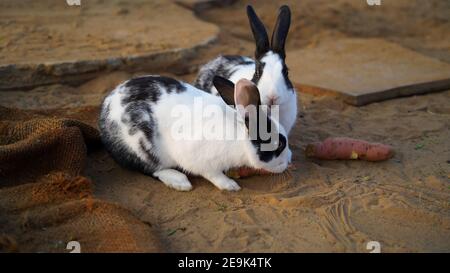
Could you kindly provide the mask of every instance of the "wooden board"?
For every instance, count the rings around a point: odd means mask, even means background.
[[[291,51],[287,55],[287,64],[290,69],[290,77],[292,81],[300,86],[307,86],[309,90],[332,92],[340,96],[347,102],[357,106],[402,96],[407,96],[450,89],[450,64],[428,57],[396,44],[380,39],[353,39],[349,38],[321,44],[317,47]]]

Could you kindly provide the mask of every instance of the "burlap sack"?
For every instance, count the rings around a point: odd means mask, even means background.
[[[97,108],[87,108],[75,111],[59,110],[51,112],[21,111],[0,107],[0,252],[70,252],[66,248],[68,241],[80,242],[81,252],[158,252],[162,251],[159,241],[150,227],[137,219],[129,212],[116,205],[97,200],[92,195],[92,181],[80,175],[86,159],[88,149],[100,146],[98,130],[86,123],[92,124],[96,118]],[[67,118],[50,117],[56,114]],[[87,123],[80,121],[79,117],[85,119]]]

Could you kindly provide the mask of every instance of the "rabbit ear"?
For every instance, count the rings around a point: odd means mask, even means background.
[[[235,106],[234,91],[234,83],[230,81],[229,80],[219,76],[214,76],[213,81],[213,83],[217,90],[220,95],[225,102],[226,104],[230,105]]]
[[[271,46],[272,50],[280,55],[284,60],[285,56],[285,43],[288,33],[290,25],[291,19],[291,13],[290,9],[286,4],[280,7],[278,16],[274,30],[272,35]]]
[[[257,106],[261,105],[260,104],[260,95],[259,91],[257,87],[252,81],[245,79],[240,79],[236,84],[234,98],[236,105],[243,106],[244,108],[250,105]]]
[[[251,28],[254,38],[256,45],[255,57],[258,59],[264,55],[264,54],[270,50],[269,38],[268,37],[265,27],[256,14],[252,6],[248,5],[247,8],[247,14]]]
[[[245,79],[241,79],[236,83],[235,92],[234,97],[235,95],[236,108],[239,115],[244,119],[245,123],[250,135],[257,139],[258,133],[257,127],[259,123],[259,118],[260,95],[259,91],[257,87],[252,81]]]

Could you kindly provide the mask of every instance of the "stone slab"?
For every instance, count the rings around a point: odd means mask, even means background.
[[[396,44],[380,39],[372,39],[348,38],[324,43],[312,48],[308,48],[287,52],[287,63],[290,69],[290,77],[293,82],[300,85],[300,89],[310,90],[319,92],[330,92],[342,97],[347,102],[357,106],[402,96],[414,95],[450,89],[450,64],[425,56]]]
[[[219,31],[218,26],[198,20],[191,10],[184,8],[172,1],[161,0],[149,1],[144,0],[126,1],[122,0],[98,1],[81,1],[81,6],[70,6],[63,0],[22,1],[5,0],[0,2],[0,90],[24,88],[53,83],[72,83],[81,82],[91,78],[100,71],[120,69],[145,69],[150,70],[172,65],[181,64],[200,47],[205,45],[216,39]]]

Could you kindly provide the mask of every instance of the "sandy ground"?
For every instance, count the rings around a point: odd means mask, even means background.
[[[29,0],[19,1],[1,1],[0,8],[0,64],[41,63],[61,62],[76,60],[93,60],[112,57],[125,57],[159,52],[164,50],[189,47],[204,42],[206,37],[214,33],[216,29],[213,25],[205,24],[195,19],[193,14],[170,1],[162,0],[145,1],[141,0],[127,1],[112,0],[107,1],[101,0],[81,1],[80,7],[68,6],[66,1],[52,0],[33,1]]]
[[[0,2],[0,90],[29,90],[37,86],[61,83],[76,86],[109,72],[117,70],[157,72],[170,67],[171,71],[185,71],[189,60],[199,48],[207,45],[216,39],[219,29],[216,25],[199,20],[191,11],[171,1],[163,0],[147,1],[143,0],[129,1],[114,0],[110,1],[99,0],[81,1],[81,6],[69,6],[66,1],[52,0],[35,1],[29,0],[19,1],[5,0]]]
[[[187,193],[177,192],[144,175],[122,169],[103,151],[90,154],[86,173],[95,183],[97,197],[115,202],[129,209],[143,221],[155,228],[168,251],[209,252],[271,252],[334,252],[347,251],[368,252],[365,245],[370,241],[379,241],[383,252],[406,251],[411,252],[450,251],[450,116],[450,91],[427,95],[397,99],[357,108],[345,104],[335,98],[299,93],[300,110],[296,127],[289,138],[295,167],[283,177],[254,177],[238,181],[244,190],[237,193],[220,192],[211,184],[201,178],[193,178],[194,190]],[[382,7],[370,8],[359,0],[321,1],[286,1],[294,10],[293,23],[288,42],[288,50],[313,47],[340,37],[382,37],[442,61],[450,62],[449,20],[446,12],[450,9],[449,1],[383,1]],[[85,105],[98,105],[102,97],[119,82],[131,76],[130,72],[120,71],[102,76],[77,87],[58,85],[40,87],[30,91],[10,91],[2,93],[0,104],[25,108],[75,107]],[[194,79],[197,66],[220,53],[252,55],[253,46],[244,11],[245,3],[239,2],[232,6],[199,12],[200,19],[219,25],[221,29],[219,40],[213,45],[198,52],[198,58],[192,62],[192,73],[175,76],[189,81]],[[330,136],[348,136],[394,145],[396,156],[389,161],[378,163],[351,161],[324,161],[305,159],[303,149],[306,144]],[[278,4],[273,1],[252,1],[265,22],[273,22]],[[172,71],[161,71],[171,76]]]
[[[104,152],[92,155],[87,172],[96,181],[97,193],[100,197],[117,202],[135,211],[139,218],[150,223],[160,231],[160,235],[171,251],[274,251],[278,252],[329,251],[365,251],[366,243],[372,240],[380,241],[384,251],[449,251],[450,234],[449,171],[449,107],[450,91],[438,94],[394,100],[361,108],[353,108],[333,99],[317,102],[312,98],[302,97],[304,110],[290,139],[296,168],[289,179],[275,178],[265,179],[258,177],[238,181],[244,189],[238,193],[225,193],[217,191],[209,182],[199,179],[194,180],[194,191],[187,193],[175,192],[143,175],[121,169]],[[302,148],[305,144],[325,137],[342,135],[355,137],[392,144],[396,149],[398,155],[388,162],[378,163],[338,161],[334,162],[312,161],[304,158]]]

